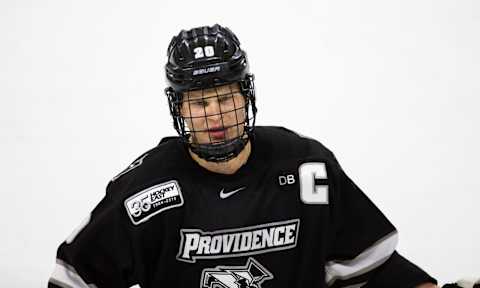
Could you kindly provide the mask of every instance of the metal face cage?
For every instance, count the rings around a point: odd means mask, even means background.
[[[208,88],[178,92],[171,87],[165,88],[165,93],[168,99],[170,111],[173,119],[174,127],[185,144],[198,156],[208,161],[218,162],[227,161],[237,156],[243,149],[253,134],[257,109],[255,103],[254,74],[246,74],[243,80],[231,83],[226,83]]]

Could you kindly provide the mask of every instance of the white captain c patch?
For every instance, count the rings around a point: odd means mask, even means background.
[[[172,180],[145,189],[128,198],[124,201],[124,205],[131,220],[134,225],[137,225],[146,221],[155,215],[163,211],[176,207],[183,206],[183,199],[180,187],[176,180]]]

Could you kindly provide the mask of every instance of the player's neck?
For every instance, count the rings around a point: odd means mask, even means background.
[[[225,162],[212,162],[201,158],[190,150],[189,151],[192,158],[195,161],[202,167],[212,172],[222,174],[226,174],[231,175],[238,171],[247,161],[251,153],[251,144],[249,140],[243,150],[236,157],[229,160]]]

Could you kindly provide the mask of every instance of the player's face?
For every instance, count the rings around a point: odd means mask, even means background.
[[[192,136],[191,142],[201,144],[217,143],[236,138],[243,134],[245,117],[245,100],[242,94],[238,83],[234,83],[213,88],[184,92],[181,113],[186,122]]]

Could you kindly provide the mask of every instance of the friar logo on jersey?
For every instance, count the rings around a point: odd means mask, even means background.
[[[137,225],[148,220],[155,215],[170,208],[178,207],[183,205],[183,199],[180,187],[177,181],[172,180],[170,181],[155,185],[139,192],[125,200],[124,204],[128,214],[133,224]]]
[[[200,286],[202,288],[261,288],[263,282],[274,278],[272,274],[263,266],[259,262],[252,258],[249,258],[245,266],[219,266],[213,269],[209,268],[203,270]]]
[[[250,255],[265,253],[281,250],[290,249],[296,247],[300,222],[299,218],[285,221],[276,222],[235,229],[219,230],[211,232],[197,229],[181,229],[181,241],[177,257],[178,260],[186,262],[193,263],[198,259],[208,259],[245,256]]]

